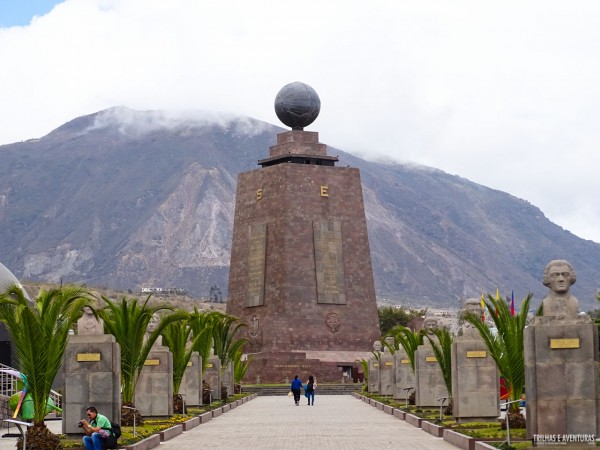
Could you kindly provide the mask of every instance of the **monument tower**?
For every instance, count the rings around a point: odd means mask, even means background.
[[[306,374],[310,372],[319,376],[319,381],[340,381],[343,370],[348,375],[357,358],[368,357],[373,343],[380,335],[372,270],[359,170],[348,167],[336,167],[337,157],[327,155],[326,146],[318,142],[318,133],[303,131],[319,115],[320,101],[316,93],[310,86],[296,82],[284,86],[275,99],[275,110],[280,120],[293,129],[277,135],[277,144],[271,147],[269,157],[258,162],[261,168],[240,174],[238,178],[227,306],[227,313],[238,317],[249,326],[243,332],[250,342],[245,351],[254,355],[246,376],[246,380],[280,381],[296,373]]]

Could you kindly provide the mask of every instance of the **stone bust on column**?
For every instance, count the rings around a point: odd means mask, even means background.
[[[104,329],[103,320],[95,316],[93,310],[88,306],[83,307],[83,314],[81,318],[77,321],[77,335],[104,335]],[[97,299],[101,298],[98,293],[94,292],[94,295]]]
[[[543,300],[543,316],[561,317],[574,316],[578,314],[579,310],[578,299],[569,293],[570,288],[576,281],[576,275],[572,265],[568,262],[564,260],[553,260],[547,264],[543,276],[543,284],[550,289],[547,295]]]
[[[481,300],[477,298],[470,298],[465,300],[464,307],[464,314],[471,314],[481,318],[483,314],[483,309],[481,306]],[[469,322],[465,320],[462,325],[462,336],[479,336],[478,332],[474,325]]]

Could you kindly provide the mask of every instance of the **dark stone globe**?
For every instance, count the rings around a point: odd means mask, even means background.
[[[286,125],[290,127],[294,130],[301,130],[312,123],[318,117],[320,110],[320,100],[314,89],[308,85],[300,82],[296,82],[285,85],[278,93],[275,100],[275,111],[278,118]]]

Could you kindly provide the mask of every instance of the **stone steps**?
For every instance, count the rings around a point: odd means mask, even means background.
[[[350,395],[354,392],[360,391],[362,386],[361,384],[347,383],[349,384],[317,384],[316,395]],[[250,392],[255,393],[260,396],[285,396],[290,390],[289,385],[274,386],[244,385],[242,388],[243,392]]]

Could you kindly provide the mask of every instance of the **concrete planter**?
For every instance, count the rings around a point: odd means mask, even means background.
[[[126,450],[148,450],[159,446],[161,441],[159,434],[155,434],[134,444],[125,447]]]
[[[225,404],[227,405],[222,406],[222,408],[221,408],[223,413],[227,412],[231,409],[230,404]]]
[[[160,441],[163,442],[167,441],[180,434],[183,432],[183,426],[181,425],[177,425],[164,430],[159,432]]]
[[[200,424],[200,420],[199,417],[195,417],[187,421],[182,424],[183,428],[183,431],[188,431],[197,426]]]
[[[213,410],[212,411],[212,417],[215,418],[221,415],[223,412],[222,408],[218,408]]]
[[[475,443],[474,450],[497,450],[497,448],[484,442],[480,441],[476,441]]]
[[[443,437],[444,426],[439,426],[427,421],[422,421],[421,426],[422,430],[437,437]]]
[[[475,450],[476,439],[448,429],[444,429],[443,435],[443,439],[448,442],[464,450]]]
[[[421,422],[422,424],[423,419],[417,416],[412,414],[406,413],[405,416],[405,421],[410,424],[419,428],[421,427]]]
[[[401,420],[405,420],[405,416],[406,414],[404,411],[394,408],[392,412],[392,414],[395,418],[396,417]]]
[[[203,424],[207,422],[212,419],[212,412],[209,411],[199,416],[198,417],[200,421],[201,424]]]
[[[392,414],[393,412],[393,408],[391,406],[387,405],[383,405],[383,411],[388,414]]]

